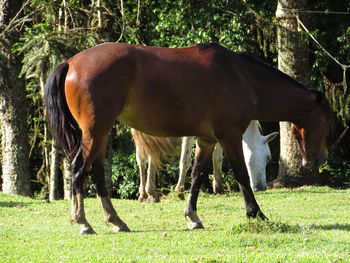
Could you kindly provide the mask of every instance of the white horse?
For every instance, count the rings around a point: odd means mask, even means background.
[[[181,154],[179,168],[179,177],[178,182],[175,188],[175,192],[182,193],[184,190],[185,177],[191,164],[191,158],[192,146],[194,141],[194,137],[183,137],[181,142],[181,138],[163,138],[150,136],[132,129],[132,135],[135,142],[136,150],[136,158],[139,168],[140,174],[139,201],[144,201],[155,202],[159,201],[159,197],[156,192],[156,169],[161,165],[160,157],[161,153],[165,153],[174,152],[174,147],[181,145]],[[252,121],[243,135],[243,146],[245,161],[248,171],[252,188],[255,191],[264,191],[267,189],[266,178],[266,166],[271,158],[271,153],[268,144],[271,141],[277,136],[278,132],[274,132],[266,136],[261,135],[261,128],[258,121]],[[213,189],[214,193],[223,193],[223,188],[222,169],[223,151],[219,144],[217,144],[212,156],[213,168]]]

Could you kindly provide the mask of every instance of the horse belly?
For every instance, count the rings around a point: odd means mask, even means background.
[[[199,118],[192,118],[195,116],[183,110],[176,110],[173,106],[169,105],[168,107],[161,107],[157,105],[146,105],[139,103],[141,104],[126,105],[120,115],[116,118],[123,123],[142,132],[156,136],[173,137],[194,136],[201,132],[204,121],[199,121]]]

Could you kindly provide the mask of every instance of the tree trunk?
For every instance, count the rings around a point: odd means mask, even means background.
[[[0,82],[1,116],[1,129],[2,139],[1,143],[2,149],[2,162],[3,182],[2,191],[7,194],[31,195],[29,164],[28,158],[29,156],[29,150],[27,128],[27,115],[26,94],[23,80],[18,78],[21,67],[21,62],[11,51],[12,45],[18,40],[18,36],[14,33],[8,31],[0,43],[1,55]],[[0,0],[0,27],[5,28],[16,14],[24,1]]]
[[[56,143],[54,139],[51,144],[50,163],[49,185],[49,201],[53,201],[58,199],[58,184],[59,164],[59,156]]]
[[[64,194],[64,199],[67,200],[71,200],[72,196],[72,179],[71,166],[69,162],[65,157],[64,159],[63,167],[64,165],[63,172],[63,176]]]
[[[308,44],[308,38],[307,34],[301,31],[296,18],[292,10],[302,10],[306,8],[306,0],[278,0],[276,15],[279,24],[277,33],[278,61],[278,68],[285,73],[306,86],[309,84],[309,67]],[[291,123],[287,122],[280,122],[280,151],[279,174],[274,186],[287,187],[298,186],[306,184],[314,183],[315,175],[316,171],[312,172],[302,167],[302,162],[297,145],[291,133],[290,129]],[[300,16],[303,22],[306,20],[305,16]]]

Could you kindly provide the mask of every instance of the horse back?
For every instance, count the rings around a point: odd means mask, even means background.
[[[239,101],[245,98],[244,92],[240,89],[233,93],[234,84],[239,82],[234,78],[237,76],[230,66],[230,54],[225,54],[225,51],[199,46],[178,49],[147,47],[123,44],[107,43],[84,51],[75,56],[68,61],[70,66],[66,81],[66,93],[70,100],[72,107],[73,116],[79,119],[82,112],[90,112],[89,116],[103,115],[103,122],[116,117],[121,121],[132,127],[150,134],[161,136],[201,136],[214,137],[213,122],[219,118],[230,118],[233,123],[234,116],[238,116],[245,113],[233,105],[239,105]],[[85,110],[77,109],[84,105],[86,105]]]

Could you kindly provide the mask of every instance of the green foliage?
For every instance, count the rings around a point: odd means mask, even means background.
[[[163,165],[157,172],[157,186],[162,189],[160,190],[164,193],[169,192],[176,184],[178,180],[179,176],[179,166],[180,156],[176,155],[172,157],[168,157],[163,160]],[[189,189],[189,184],[190,176],[187,176],[185,181],[187,188],[185,189]]]
[[[329,161],[321,168],[321,172],[325,174],[328,178],[329,182],[329,186],[330,185],[334,187],[350,187],[350,160],[341,158],[340,156]]]
[[[181,47],[206,42],[217,42],[225,45],[235,51],[245,51],[262,56],[262,51],[266,53],[267,46],[273,39],[267,27],[260,28],[255,26],[255,21],[253,16],[247,12],[246,8],[241,2],[227,1],[222,0],[218,1],[207,0],[199,2],[182,0],[180,1],[156,1],[144,1],[142,4],[141,21],[138,30],[142,43],[149,45],[175,47]],[[274,13],[273,5],[267,5],[270,9],[266,10],[264,15]],[[256,42],[256,38],[258,34],[265,36],[261,38],[261,43]],[[260,50],[259,45],[265,47],[265,50]],[[262,7],[258,4],[255,4],[256,7]]]
[[[24,9],[24,24],[20,31],[20,41],[12,47],[13,51],[23,58],[22,76],[26,77],[26,86],[31,104],[28,110],[29,114],[28,121],[30,129],[31,159],[33,174],[42,174],[44,148],[49,144],[44,139],[44,114],[41,97],[43,83],[55,65],[82,50],[106,41],[117,41],[136,44],[173,47],[181,47],[203,42],[218,42],[235,51],[245,51],[271,64],[276,64],[276,23],[275,14],[277,1],[264,1],[248,0],[244,1],[208,0],[198,1],[180,0],[176,1],[168,0],[126,0],[120,1],[104,0],[101,7],[96,6],[97,1],[73,0],[60,1],[32,0]],[[311,77],[312,87],[325,92],[338,116],[345,125],[350,122],[350,89],[345,90],[342,84],[343,72],[314,42],[310,41],[312,73]],[[350,28],[344,16],[339,15],[309,14],[309,28],[322,45],[342,63],[350,63]],[[135,198],[138,184],[138,172],[135,161],[133,144],[127,132],[114,140],[113,173],[113,195],[125,198]],[[165,162],[164,169],[158,173],[158,186],[168,189],[177,182],[178,158]],[[340,1],[323,0],[310,3],[309,10],[350,11],[347,1]],[[332,185],[347,185],[348,179],[345,169],[337,165],[330,167]],[[236,189],[234,178],[225,165],[224,174],[227,190]],[[97,11],[102,13],[102,25],[98,25]],[[6,74],[6,68],[0,66],[0,73]],[[0,64],[4,61],[3,54],[0,54]],[[250,7],[256,12],[256,16],[246,6]],[[341,154],[342,158],[349,159],[346,154]]]
[[[15,51],[24,54],[23,62],[22,73],[27,79],[32,78],[41,78],[46,79],[54,66],[84,49],[94,46],[98,43],[97,36],[94,32],[81,32],[74,30],[66,32],[56,31],[51,31],[54,29],[51,26],[45,23],[46,24],[39,24],[35,25],[31,28],[27,28],[20,42],[15,47]]]
[[[139,180],[139,176],[138,167],[136,162],[135,153],[131,153],[130,155],[122,151],[118,150],[113,154],[112,165],[113,196],[121,198],[128,198],[134,199],[137,197]]]
[[[318,90],[325,92],[335,112],[344,125],[349,124],[350,118],[350,89],[345,89],[343,81],[343,69],[335,62],[314,42],[310,40],[311,45],[313,52],[311,53],[312,57],[312,68],[311,75],[312,87]],[[343,23],[347,15],[323,15],[311,14],[309,23],[311,32],[326,50],[341,63],[348,66],[350,62],[350,28],[349,23]],[[348,3],[342,2],[335,3],[334,1],[318,1],[313,3],[312,10],[320,10],[349,12],[350,10]],[[350,86],[349,81],[350,72],[348,69],[346,74],[347,82],[347,86]]]
[[[139,181],[139,174],[138,167],[136,161],[134,145],[131,137],[130,130],[124,126],[118,125],[118,129],[113,138],[113,150],[114,148],[112,159],[112,194],[114,197],[134,199],[137,197]]]
[[[272,233],[295,233],[302,232],[303,230],[302,226],[297,225],[293,226],[282,222],[276,222],[268,220],[269,221],[264,221],[257,219],[253,220],[248,220],[247,223],[243,223],[233,227],[231,230],[232,234],[239,234],[247,232],[248,233],[267,233],[265,234]]]

